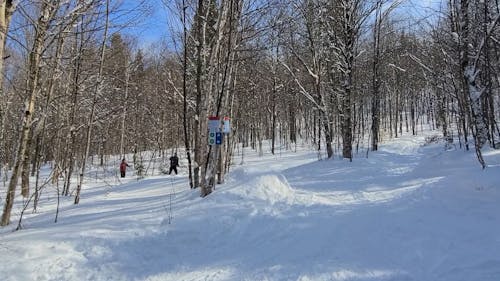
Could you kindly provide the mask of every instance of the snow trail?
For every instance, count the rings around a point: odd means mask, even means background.
[[[45,196],[38,214],[27,214],[24,231],[13,232],[8,228],[0,228],[0,255],[12,258],[0,263],[1,280],[264,280],[380,280],[407,281],[438,280],[442,281],[473,280],[496,281],[500,275],[500,187],[500,165],[500,151],[485,151],[488,162],[493,164],[483,172],[478,168],[472,152],[445,151],[440,143],[422,146],[430,133],[419,136],[404,136],[381,144],[379,152],[371,152],[366,160],[362,152],[352,162],[336,159],[317,161],[316,152],[300,146],[296,153],[287,152],[259,157],[256,152],[246,151],[244,164],[233,167],[227,181],[206,198],[199,198],[199,190],[188,190],[186,176],[157,176],[138,181],[127,179],[119,186],[108,186],[97,183],[83,191],[81,205],[73,206],[70,198],[63,198],[59,224],[53,224],[55,197]]]

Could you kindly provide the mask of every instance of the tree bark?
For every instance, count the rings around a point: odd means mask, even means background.
[[[81,167],[74,204],[78,204],[79,203],[81,191],[83,183],[86,166],[86,161],[89,156],[91,141],[93,125],[95,116],[95,112],[98,101],[101,95],[102,86],[103,70],[105,57],[106,45],[109,23],[109,16],[110,0],[106,0],[105,23],[103,38],[101,46],[101,52],[100,56],[99,69],[97,75],[97,79],[94,92],[91,110],[87,126],[85,151],[83,157]]]
[[[5,45],[9,27],[12,15],[16,8],[12,0],[0,0],[0,96],[4,97],[3,92],[3,65],[5,57]],[[4,129],[5,121],[4,117],[6,114],[6,110],[3,116],[2,113],[2,105],[0,105],[0,169],[0,175],[4,165],[7,161],[6,157],[5,144],[5,133]]]
[[[44,41],[49,24],[57,5],[43,2],[38,21],[33,45],[29,55],[29,74],[27,82],[28,98],[26,102],[26,108],[23,120],[23,129],[20,135],[19,147],[12,174],[10,180],[3,212],[0,224],[3,226],[10,224],[10,217],[19,175],[23,169],[29,169],[29,158],[30,154],[29,139],[32,133],[33,117],[37,95],[39,90],[37,87],[38,83],[41,57],[44,45]],[[29,190],[29,185],[23,185],[23,196],[27,197]],[[27,161],[28,165],[24,167],[23,166]]]
[[[183,24],[183,41],[184,45],[183,56],[183,119],[184,139],[187,161],[188,159],[188,174],[189,184],[191,189],[195,187],[194,185],[193,178],[192,169],[191,156],[190,139],[188,121],[187,93],[187,88],[186,84],[187,76],[187,58],[188,60],[187,53],[187,34],[186,11],[187,7],[184,0],[182,2],[183,14],[182,18]]]
[[[381,25],[382,1],[378,0],[376,4],[377,5],[374,25],[373,34],[373,46],[372,83],[372,129],[372,151],[377,151],[378,149],[380,122],[380,78],[379,71],[380,49],[380,41]]]
[[[478,160],[483,168],[485,168],[486,164],[482,155],[481,148],[487,140],[487,127],[484,120],[481,103],[481,97],[483,90],[478,84],[477,78],[478,74],[477,65],[474,61],[471,61],[469,32],[470,28],[469,15],[469,0],[461,0],[460,5],[460,37],[461,41],[460,48],[460,62],[463,79],[462,78],[463,88],[470,111],[473,130],[473,134],[475,142],[475,150]],[[478,54],[475,55],[480,57],[481,50],[478,50]],[[489,34],[485,34],[484,41]]]
[[[206,25],[206,18],[208,14],[208,8],[205,8],[204,0],[198,0],[197,14],[196,38],[197,46],[196,69],[196,105],[194,123],[194,134],[195,144],[194,151],[195,155],[194,157],[195,161],[194,174],[194,186],[195,188],[200,186],[200,170],[204,165],[204,160],[203,156],[206,152],[206,148],[204,148],[204,126],[205,120],[201,120],[209,117],[205,115],[207,111],[205,104],[203,89],[205,65],[205,49]]]

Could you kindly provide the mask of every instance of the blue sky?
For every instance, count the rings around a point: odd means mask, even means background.
[[[168,22],[170,19],[168,11],[162,1],[163,0],[146,0],[148,5],[152,8],[147,14],[147,17],[140,17],[143,18],[140,22],[136,22],[133,26],[127,29],[126,33],[130,33],[138,37],[140,45],[146,45],[157,41],[164,37],[168,34],[169,24]],[[135,7],[137,4],[137,0],[124,0],[124,4],[127,8],[131,7]],[[173,0],[166,0],[171,1]]]
[[[176,16],[169,12],[164,3],[163,0],[146,0],[148,5],[152,6],[152,10],[146,19],[132,27],[129,32],[139,37],[140,45],[147,45],[166,37],[167,35],[172,33],[172,27],[174,29],[177,21]],[[430,13],[438,11],[442,0],[406,0],[406,2],[402,4],[403,14],[408,13],[408,17],[419,18],[425,17]],[[123,0],[128,8],[137,5],[137,0]],[[168,3],[173,3],[175,0],[164,0]]]

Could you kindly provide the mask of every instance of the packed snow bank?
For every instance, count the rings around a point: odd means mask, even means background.
[[[0,228],[0,256],[7,257],[0,265],[0,279],[9,281],[26,280],[158,280],[167,281],[190,280],[217,280],[380,281],[464,280],[498,281],[500,274],[500,150],[484,150],[488,168],[481,171],[473,151],[445,150],[443,144],[431,144],[424,146],[426,134],[419,136],[406,136],[382,143],[378,152],[370,152],[368,159],[361,154],[352,162],[336,159],[317,161],[316,152],[300,146],[297,152],[286,152],[276,155],[266,154],[262,157],[250,150],[245,151],[245,164],[234,167],[226,182],[205,198],[199,198],[199,190],[190,190],[185,176],[161,176],[139,180],[127,178],[117,187],[95,182],[85,188],[80,205],[74,206],[70,197],[62,197],[59,223],[53,223],[56,200],[53,191],[44,193],[38,214],[26,214],[23,231],[11,232],[15,226]]]
[[[293,204],[296,199],[295,191],[291,188],[287,182],[285,177],[281,175],[270,174],[258,176],[239,188],[231,190],[232,193],[237,194],[243,197],[248,199],[252,199],[265,200],[272,204],[276,203],[281,202],[288,204]]]
[[[295,189],[291,187],[284,175],[280,174],[267,174],[261,175],[257,174],[253,179],[249,177],[247,173],[242,174],[247,174],[247,180],[245,180],[245,184],[229,190],[227,192],[238,195],[242,198],[266,201],[272,205],[279,203],[289,205],[300,205],[307,206],[316,205],[341,206],[382,203],[401,198],[425,186],[430,185],[440,180],[440,177],[427,179],[414,180],[403,182],[399,186],[389,189],[381,187],[369,187],[364,190],[357,191],[347,190],[338,190],[339,187],[332,186],[330,192],[325,192],[308,189]],[[241,177],[242,173],[238,173]]]

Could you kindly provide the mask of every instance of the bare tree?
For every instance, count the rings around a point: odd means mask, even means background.
[[[14,167],[9,184],[1,222],[2,227],[10,223],[10,216],[13,204],[19,173],[22,173],[22,169],[29,169],[29,157],[30,155],[29,146],[33,123],[33,117],[37,96],[39,91],[38,84],[40,63],[44,46],[44,41],[51,19],[55,14],[58,5],[53,5],[43,1],[40,11],[40,15],[37,22],[36,31],[33,45],[29,55],[29,74],[27,83],[28,97],[26,104],[26,108],[23,120],[23,129],[20,135],[19,148]],[[28,182],[23,185],[23,196],[28,197]]]
[[[388,2],[385,0],[377,0],[375,3],[375,19],[373,25],[373,53],[372,76],[372,92],[373,90],[372,99],[372,125],[371,129],[372,143],[372,150],[374,151],[378,150],[379,137],[380,131],[380,99],[381,101],[380,92],[381,80],[382,78],[380,73],[381,39],[383,21],[388,20],[389,14],[402,2],[400,1],[391,2],[389,6],[384,8],[384,5]]]
[[[488,26],[486,31],[474,47],[471,37],[471,30],[473,30],[470,19],[471,9],[470,0],[455,1],[453,7],[457,11],[459,48],[463,88],[471,115],[471,119],[473,130],[473,134],[475,142],[475,149],[478,160],[484,169],[486,165],[481,150],[488,138],[488,128],[485,122],[485,117],[483,113],[482,96],[484,92],[484,88],[481,84],[479,77],[481,70],[480,60],[488,38],[497,25],[500,19],[500,14],[495,17]]]
[[[194,188],[193,177],[192,173],[191,152],[190,138],[188,122],[188,107],[187,94],[188,96],[187,87],[187,66],[188,62],[187,41],[187,28],[186,11],[187,7],[185,1],[186,0],[182,0],[182,11],[183,33],[183,46],[184,44],[183,53],[183,78],[182,82],[183,96],[183,118],[184,140],[185,146],[188,163],[188,173],[190,188]]]
[[[6,59],[5,52],[5,44],[9,28],[11,18],[16,8],[14,1],[10,0],[1,0],[0,3],[0,97],[4,98],[3,97],[3,73],[4,59]],[[5,134],[4,129],[4,117],[6,113],[4,109],[4,105],[0,103],[0,175],[6,160],[5,158],[4,143]]]
[[[101,46],[99,68],[96,79],[91,107],[91,110],[87,125],[85,150],[82,161],[76,193],[75,197],[74,204],[78,204],[80,199],[80,195],[83,183],[86,166],[86,162],[89,156],[92,134],[93,125],[96,112],[95,112],[97,104],[101,96],[102,86],[103,88],[102,80],[103,68],[105,59],[106,43],[109,24],[109,1],[111,0],[106,0],[104,33]]]

